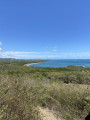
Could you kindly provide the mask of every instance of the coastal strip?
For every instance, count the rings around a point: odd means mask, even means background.
[[[42,62],[32,63],[25,64],[24,66],[30,66],[34,64],[37,64],[46,62],[48,61],[46,61]]]

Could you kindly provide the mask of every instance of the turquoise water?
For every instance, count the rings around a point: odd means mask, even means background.
[[[33,64],[29,66],[42,67],[55,67],[53,68],[62,67],[73,66],[77,66],[90,67],[90,59],[65,59],[61,60],[48,60],[47,62],[34,64]]]

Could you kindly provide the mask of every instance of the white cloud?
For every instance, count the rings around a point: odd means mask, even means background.
[[[58,50],[54,49],[53,51],[56,52]]]
[[[2,42],[0,42],[0,45],[2,45]]]
[[[0,48],[0,51],[2,51],[2,48]]]
[[[0,58],[21,58],[36,59],[46,59],[53,58],[51,59],[55,58],[53,59],[58,58],[61,59],[59,58],[63,58],[67,59],[68,58],[69,59],[74,58],[72,59],[77,58],[88,58],[89,60],[90,56],[90,55],[89,51],[88,53],[58,53],[56,52],[58,50],[54,49],[53,51],[55,51],[55,52],[26,52],[12,51],[5,51],[7,52],[3,51],[0,51]]]
[[[57,46],[52,47],[55,48],[57,48]]]
[[[48,55],[48,57],[50,53],[53,53],[51,52],[26,52],[12,51],[1,52],[3,51],[0,52],[0,57],[3,58],[38,58],[42,56],[43,57],[46,55]]]

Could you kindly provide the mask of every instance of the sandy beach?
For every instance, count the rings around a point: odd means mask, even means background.
[[[34,64],[45,63],[43,62],[39,62],[35,63],[26,64],[23,66],[30,66]]]

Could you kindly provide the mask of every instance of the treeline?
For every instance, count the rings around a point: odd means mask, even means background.
[[[32,63],[45,62],[47,60],[38,60],[40,59],[36,60],[28,59],[29,60],[20,59],[6,58],[0,58],[0,64],[11,64],[22,65]]]

